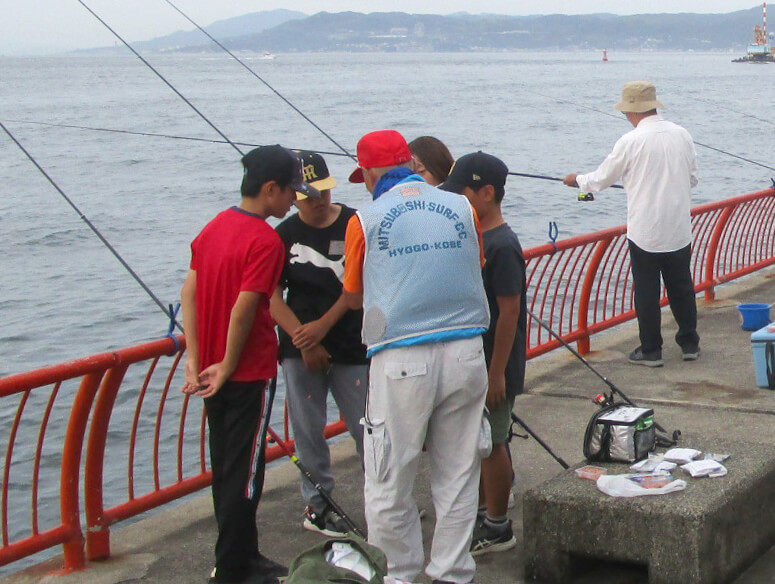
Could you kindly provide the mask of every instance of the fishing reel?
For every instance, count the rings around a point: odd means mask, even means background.
[[[581,202],[590,202],[595,200],[593,193],[587,193],[579,192],[577,196],[577,200]]]

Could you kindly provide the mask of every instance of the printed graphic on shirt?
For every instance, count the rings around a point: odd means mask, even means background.
[[[320,268],[332,270],[340,282],[343,281],[344,271],[344,259],[343,257],[338,260],[331,260],[312,248],[299,243],[294,243],[289,250],[290,260],[290,264],[298,264],[309,263]]]

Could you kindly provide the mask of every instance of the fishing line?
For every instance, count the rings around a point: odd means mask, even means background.
[[[696,97],[693,98],[706,103],[717,105],[720,105],[722,108],[742,116],[751,118],[757,121],[765,123],[771,125],[775,125],[775,122],[732,108],[726,105],[720,104],[716,101],[694,96]]]
[[[695,144],[727,155],[744,161],[752,164],[760,166],[769,170],[775,171],[775,168],[766,165],[738,155],[719,149],[709,145],[694,141]]]
[[[175,10],[189,22],[210,39],[241,65],[257,79],[261,82],[308,122],[312,125],[335,145],[346,155],[350,157],[353,161],[357,162],[357,159],[342,146],[338,142],[285,97],[244,62],[235,55],[220,42],[173,3],[169,0],[164,1]]]
[[[94,225],[42,167],[37,161],[24,147],[3,123],[4,122],[0,121],[0,127],[36,167],[65,200],[76,212],[79,216],[95,234],[129,273],[135,280],[163,311],[167,317],[174,321],[178,329],[183,332],[182,326],[175,320],[173,315],[150,289],[138,275],[110,243]]]
[[[185,136],[117,129],[67,124],[21,120],[17,120],[7,119],[6,122],[25,124],[39,125],[64,128],[125,134],[149,137],[153,137],[221,144],[228,144],[229,142],[222,140],[210,139],[198,137]],[[313,151],[323,155],[344,157],[349,155],[338,152],[330,152],[318,150]],[[256,144],[234,141],[233,144],[249,147],[258,147],[262,144]],[[303,148],[289,148],[293,150],[308,150]]]
[[[189,106],[229,144],[242,156],[244,154],[236,144],[234,143],[189,100],[181,93],[158,71],[112,28],[82,0],[76,0],[89,12],[119,40],[136,56]]]
[[[621,119],[619,115],[608,112],[570,100],[555,97],[544,94],[534,90],[528,89],[523,83],[522,87],[526,91],[557,102],[572,105],[579,108],[588,110],[617,119]],[[694,144],[732,157],[775,172],[775,168],[767,165],[732,153],[697,141],[693,140]]]

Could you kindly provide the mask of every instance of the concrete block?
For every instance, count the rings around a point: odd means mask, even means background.
[[[587,463],[582,463],[524,493],[525,578],[560,584],[571,582],[574,575],[574,560],[580,558],[636,564],[648,567],[649,584],[721,584],[729,582],[741,573],[775,543],[775,451],[768,445],[691,436],[683,439],[679,445],[707,452],[727,453],[732,455],[724,464],[729,471],[726,477],[694,479],[678,467],[672,476],[688,481],[685,491],[666,495],[625,498],[610,497],[599,491],[594,482],[577,477],[572,470]],[[607,468],[610,475],[629,472],[628,465],[619,463],[593,463]]]

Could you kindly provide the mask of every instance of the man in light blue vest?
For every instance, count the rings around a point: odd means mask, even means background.
[[[367,134],[358,142],[358,166],[349,180],[364,183],[375,199],[349,221],[345,241],[345,296],[350,308],[364,307],[363,340],[371,358],[369,391],[364,421],[365,502],[370,542],[385,551],[390,576],[413,582],[424,566],[420,520],[412,492],[423,445],[427,447],[431,466],[430,481],[436,519],[430,562],[425,571],[435,584],[467,584],[472,580],[476,566],[469,550],[476,514],[481,456],[489,454],[489,440],[481,437],[488,425],[482,414],[488,385],[481,336],[488,326],[490,317],[481,275],[483,257],[480,232],[474,211],[466,199],[428,185],[411,170],[411,155],[402,135],[388,129]]]

